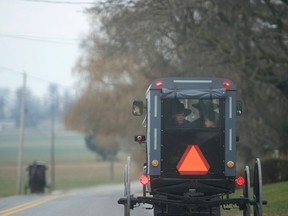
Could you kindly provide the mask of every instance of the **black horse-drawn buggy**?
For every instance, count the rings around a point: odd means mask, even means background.
[[[33,193],[44,193],[45,191],[45,187],[47,187],[46,182],[46,173],[47,167],[44,161],[32,161],[27,168],[28,176],[28,180],[26,184],[25,185],[25,194],[26,194],[28,189],[30,189],[30,192]]]
[[[236,86],[231,80],[219,78],[193,78],[172,77],[153,80],[146,93],[146,105],[141,101],[137,100],[133,101],[133,114],[137,116],[145,114],[143,125],[146,129],[146,135],[135,135],[135,141],[146,144],[146,161],[140,181],[143,185],[143,195],[136,197],[130,193],[130,156],[125,167],[124,181],[125,189],[124,197],[119,199],[118,203],[124,205],[124,216],[130,216],[130,210],[142,203],[152,205],[155,216],[206,215],[221,215],[220,208],[227,209],[227,206],[233,205],[242,210],[244,216],[250,215],[250,205],[254,206],[254,216],[262,216],[262,205],[266,203],[262,198],[262,177],[260,159],[256,159],[253,178],[253,191],[250,192],[250,176],[249,167],[245,166],[244,177],[236,175],[236,130],[235,126],[236,116],[242,114],[242,104],[236,100]],[[243,195],[238,198],[229,198],[234,193],[237,185],[243,186]]]

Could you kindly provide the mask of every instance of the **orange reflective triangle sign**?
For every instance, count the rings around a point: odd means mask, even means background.
[[[201,151],[198,145],[189,145],[185,151],[182,157],[177,165],[177,168],[178,172],[182,175],[206,175],[208,172],[210,168],[210,167],[207,161]]]

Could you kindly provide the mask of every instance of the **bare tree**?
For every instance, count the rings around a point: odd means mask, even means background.
[[[288,39],[288,11],[287,1],[253,1],[245,0],[240,2],[227,0],[219,1],[185,0],[181,1],[171,0],[134,0],[128,1],[122,0],[104,1],[89,11],[92,16],[92,33],[83,42],[82,47],[86,55],[79,59],[75,70],[87,83],[86,88],[78,102],[72,107],[67,119],[74,119],[66,122],[72,127],[93,132],[127,134],[136,129],[134,124],[126,122],[134,122],[130,118],[129,105],[132,99],[144,93],[148,84],[152,79],[164,76],[220,76],[229,78],[238,83],[239,93],[244,102],[245,108],[243,119],[239,121],[240,134],[244,134],[239,149],[252,152],[253,156],[266,154],[268,149],[279,148],[287,155],[288,142],[286,129],[288,120],[287,109],[288,57],[287,53]],[[99,24],[99,19],[101,24],[100,31],[93,27]],[[114,120],[105,120],[107,114]]]

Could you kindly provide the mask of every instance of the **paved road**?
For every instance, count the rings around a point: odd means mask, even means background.
[[[123,216],[124,209],[122,205],[117,204],[118,199],[123,196],[123,185],[106,185],[104,186],[99,186],[91,188],[73,190],[69,191],[56,191],[49,195],[30,195],[16,196],[4,198],[0,198],[0,216],[6,216],[12,215],[19,216],[95,216]],[[145,210],[143,205],[131,211],[131,216],[149,216],[153,215],[151,210]],[[139,193],[141,186],[137,183],[132,185],[132,193],[135,194]]]

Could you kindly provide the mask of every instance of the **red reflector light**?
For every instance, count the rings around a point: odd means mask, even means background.
[[[148,176],[144,175],[143,174],[140,178],[140,183],[143,185],[147,185],[149,183],[149,179]]]
[[[238,186],[242,186],[245,184],[245,180],[244,177],[240,176],[236,178],[235,181]]]
[[[163,86],[163,82],[161,81],[157,82],[156,82],[155,86],[156,84],[156,87],[160,87]]]
[[[225,81],[224,83],[223,81],[223,86],[226,87],[230,87],[231,83],[230,85],[230,82]]]
[[[137,142],[141,143],[146,141],[146,139],[145,135],[138,135],[134,136],[134,141]]]

